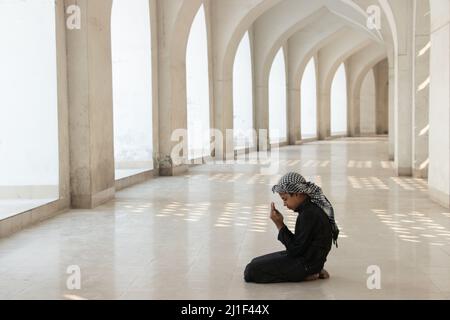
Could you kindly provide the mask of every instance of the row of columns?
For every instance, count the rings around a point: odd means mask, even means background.
[[[67,31],[66,37],[68,82],[71,196],[73,207],[93,207],[114,197],[114,170],[112,104],[112,85],[110,23],[112,0],[65,0],[65,5],[76,4],[81,7],[82,26],[81,30]],[[233,127],[232,94],[232,63],[225,63],[233,55],[218,56],[218,52],[235,52],[236,47],[219,51],[217,38],[229,36],[238,39],[252,26],[252,20],[221,26],[213,17],[219,17],[222,11],[226,17],[226,6],[215,2],[167,0],[163,1],[151,0],[153,32],[157,35],[153,38],[154,84],[154,120],[156,160],[155,166],[161,175],[175,175],[188,169],[184,163],[174,163],[171,157],[172,150],[180,141],[172,141],[172,133],[178,128],[187,128],[185,50],[191,23],[201,4],[205,4],[207,23],[211,31],[209,44],[212,112],[211,127],[224,131]],[[389,117],[385,108],[377,117],[377,132],[384,133],[387,129],[386,118],[389,118],[390,145],[390,155],[394,158],[399,175],[426,175],[426,163],[432,163],[431,146],[429,158],[427,162],[426,140],[427,89],[427,50],[423,51],[427,41],[427,18],[416,14],[424,9],[417,9],[418,1],[400,1],[399,8],[394,7],[394,12],[404,12],[397,18],[405,23],[397,23],[399,40],[398,47],[389,49],[389,64],[377,55],[371,63],[374,68],[377,91],[377,104],[379,109],[389,101]],[[354,85],[356,79],[362,78],[367,65],[363,69],[355,53],[371,45],[369,39],[357,33],[349,37],[343,35],[351,31],[345,31],[341,37],[331,34],[322,38],[330,42],[322,50],[315,50],[314,44],[299,49],[284,40],[288,75],[289,142],[293,144],[300,140],[300,86],[295,74],[298,63],[291,55],[293,48],[307,54],[308,59],[315,55],[317,59],[319,138],[324,140],[330,136],[330,95],[332,78],[339,64],[346,61],[349,74],[349,132],[358,136],[358,86]],[[257,53],[264,35],[263,26],[257,24],[252,30],[251,35],[254,59],[254,73],[255,129],[269,129],[268,94],[268,66],[260,61]],[[257,6],[255,1],[254,16],[268,9],[268,3]],[[238,8],[239,4],[234,0],[229,3],[229,13]],[[223,150],[232,150],[230,139],[225,139]],[[188,143],[184,140],[184,151]],[[438,161],[429,169],[435,168]],[[296,34],[294,28],[290,35]],[[416,91],[417,86],[423,89]]]
[[[70,141],[70,183],[72,206],[84,208],[94,207],[113,198],[115,190],[114,171],[111,46],[110,33],[112,0],[65,0],[65,7],[75,4],[80,7],[82,27],[78,30],[68,30],[66,36]],[[180,142],[173,139],[172,134],[176,129],[187,128],[185,51],[191,23],[200,6],[205,5],[208,29],[213,31],[209,34],[210,78],[214,79],[211,86],[212,116],[211,127],[224,131],[233,127],[232,95],[232,68],[222,69],[211,62],[215,52],[213,36],[222,30],[210,18],[220,13],[214,3],[200,1],[151,0],[152,30],[156,35],[152,41],[154,92],[153,102],[154,124],[155,166],[160,175],[175,175],[187,170],[186,164],[174,162],[171,156],[172,150]],[[330,135],[329,94],[331,87],[332,76],[340,63],[367,44],[365,37],[357,34],[350,41],[342,31],[340,37],[330,40],[330,49],[320,50],[317,56],[319,118],[320,116],[319,136],[324,139]],[[268,44],[264,44],[264,23],[253,27],[251,34],[253,52],[256,62],[254,66],[255,80],[255,126],[256,130],[269,129],[268,86],[269,65],[258,60],[257,49],[265,50]],[[289,46],[284,39],[288,76],[293,79],[289,53]],[[295,116],[297,122],[289,130],[296,133],[296,141],[300,136],[300,117]],[[300,110],[299,94],[293,104],[289,104],[289,110]],[[299,88],[300,80],[293,83],[287,80],[292,93]],[[310,23],[325,12],[320,11],[306,17]],[[232,150],[232,140],[224,138],[224,150]],[[250,26],[241,25],[239,32],[234,36],[241,36]],[[291,30],[291,34],[304,27],[306,21]],[[268,142],[268,137],[260,137],[259,143]],[[191,13],[180,18],[181,11]],[[312,42],[307,50],[316,50]],[[188,143],[184,140],[184,151]],[[313,4],[310,12],[314,12]],[[220,157],[225,155],[215,154]]]

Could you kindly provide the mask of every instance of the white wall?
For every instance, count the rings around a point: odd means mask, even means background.
[[[301,133],[302,139],[313,138],[317,138],[317,89],[315,61],[313,56],[308,63],[304,72],[301,84]]]
[[[113,80],[114,133],[114,148],[116,169],[153,169],[152,107],[152,85],[151,42],[150,10],[148,0],[114,0],[113,4],[111,21]]]
[[[33,197],[34,192],[21,188],[13,189],[7,186],[47,186],[47,192],[42,193],[43,197],[58,197],[59,171],[58,140],[57,107],[57,86],[55,22],[55,5],[53,0],[26,0],[24,1],[0,1],[0,126],[0,197]]]
[[[376,103],[375,80],[373,70],[372,68],[366,76],[364,80],[361,88],[360,97],[360,130],[362,135],[372,135],[376,134]]]
[[[431,41],[430,64],[430,112],[429,153],[430,157],[429,178],[429,184],[430,194],[433,199],[448,207],[450,203],[450,102],[449,90],[450,82],[450,5],[449,1],[443,0],[434,0],[430,2],[431,8]]]
[[[286,75],[284,51],[282,47],[278,52],[273,62],[270,74],[269,83],[269,119],[270,139],[270,143],[276,143],[285,142],[287,139],[287,112]]]
[[[253,133],[253,105],[252,62],[251,50],[249,36],[248,32],[246,32],[241,41],[237,51],[234,64],[233,79],[233,101],[234,123],[234,148],[251,147],[255,144]]]
[[[340,135],[347,135],[347,86],[345,66],[342,63],[336,72],[334,79],[332,83],[331,100],[331,136]]]
[[[187,85],[187,108],[188,130],[188,139],[189,159],[192,159],[210,155],[210,116],[209,85],[208,57],[207,33],[204,7],[202,4],[192,24],[188,41],[186,59]]]

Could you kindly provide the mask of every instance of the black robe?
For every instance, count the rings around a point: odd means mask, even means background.
[[[323,268],[332,245],[332,239],[331,226],[327,215],[322,209],[308,199],[294,211],[299,213],[297,220],[294,234],[285,226],[279,232],[278,238],[285,246],[287,250],[274,253],[253,259],[251,263],[247,265],[244,275],[245,281],[249,282],[264,283],[291,282],[299,282],[304,280],[307,276],[319,273]]]

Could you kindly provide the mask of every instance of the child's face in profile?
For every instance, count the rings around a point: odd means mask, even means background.
[[[294,210],[298,208],[303,202],[306,198],[306,196],[302,194],[296,194],[292,195],[285,193],[281,193],[283,194],[279,194],[282,200],[283,200],[284,206],[291,210]]]

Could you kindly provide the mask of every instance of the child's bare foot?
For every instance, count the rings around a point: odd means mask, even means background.
[[[320,278],[320,274],[312,274],[314,275],[310,275],[303,280],[305,281],[315,281],[319,279]]]
[[[319,279],[329,279],[330,277],[329,273],[324,269],[322,269],[322,270],[319,274]]]

